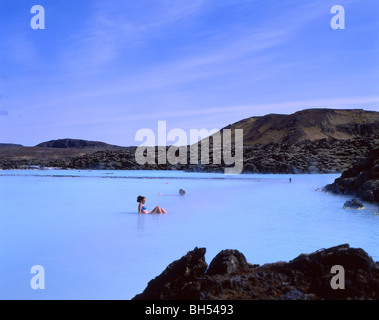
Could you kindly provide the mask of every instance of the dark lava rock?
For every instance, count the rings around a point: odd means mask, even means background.
[[[205,256],[206,248],[196,248],[189,252],[179,260],[173,262],[157,277],[149,282],[147,287],[142,294],[138,295],[133,299],[138,300],[149,300],[172,299],[198,299],[196,292],[192,292],[189,289],[183,290],[186,284],[190,283],[204,274],[208,266],[205,260]]]
[[[324,190],[331,193],[339,194],[354,195],[365,201],[379,202],[379,148],[376,148],[368,154],[368,156],[360,161],[358,161],[347,170],[342,173],[341,177],[335,180],[334,183],[325,186]]]
[[[343,207],[346,208],[356,209],[363,208],[363,206],[364,206],[362,202],[356,199],[353,199],[349,201],[346,201]]]
[[[298,290],[294,289],[296,290],[292,290],[286,293],[284,297],[285,300],[306,300],[306,295],[302,292]]]
[[[211,262],[207,271],[207,275],[221,274],[219,275],[231,274],[245,271],[249,268],[245,256],[237,250],[224,250],[217,254],[216,257]]]
[[[181,299],[194,300],[254,300],[307,300],[330,299],[379,299],[379,267],[366,252],[361,249],[350,248],[348,244],[327,249],[323,249],[310,254],[302,254],[288,262],[279,262],[260,266],[248,264],[243,254],[235,250],[222,250],[214,259],[205,273],[207,266],[204,258],[205,250],[196,248],[179,260],[171,263],[162,274],[150,282],[142,294],[137,295],[133,300],[143,300],[166,299],[177,300]],[[333,289],[331,285],[332,280],[335,275],[332,271],[332,266],[342,266],[344,270],[345,289]]]
[[[350,248],[348,244],[343,245],[319,251],[310,255],[303,254],[288,263],[285,267],[301,271],[309,280],[309,291],[322,299],[379,299],[379,273],[378,266],[366,252],[361,249]],[[345,278],[346,280],[345,289],[341,290],[333,290],[330,283],[334,274],[331,273],[331,268],[336,265],[342,266],[345,271]]]

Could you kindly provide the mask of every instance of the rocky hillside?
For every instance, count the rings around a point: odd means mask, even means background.
[[[374,262],[364,250],[352,248],[346,244],[308,254],[303,254],[288,262],[281,262],[266,264],[261,266],[248,263],[244,255],[236,250],[222,250],[208,265],[205,260],[206,248],[195,248],[180,259],[172,263],[158,276],[149,282],[143,293],[136,295],[132,300],[274,300],[284,300],[357,299],[379,299],[379,264]],[[345,288],[336,290],[331,287],[331,281],[335,274],[331,274],[331,268],[335,265],[343,266],[345,273]]]
[[[339,173],[349,168],[353,163],[365,157],[372,150],[379,147],[379,112],[356,110],[309,109],[297,112],[291,115],[276,115],[272,114],[261,117],[254,117],[240,121],[223,129],[244,129],[243,168],[243,173]],[[135,162],[135,153],[136,147],[119,147],[100,142],[71,139],[51,140],[33,148],[24,148],[17,151],[16,148],[1,148],[0,153],[0,169],[10,169],[33,165],[71,169],[136,170],[180,170],[193,171],[224,172],[225,163],[214,164],[212,160],[213,146],[217,152],[222,152],[222,148],[217,150],[210,138],[210,164],[190,164],[190,148],[188,148],[187,164],[154,164],[141,166]],[[57,150],[76,151],[70,153]],[[200,142],[196,147],[200,150]]]
[[[328,192],[332,192],[338,194],[344,194],[357,196],[363,200],[367,201],[378,202],[379,204],[379,147],[370,152],[368,156],[360,161],[358,161],[350,168],[342,173],[341,177],[335,180],[333,184],[328,185],[323,189]]]
[[[295,144],[306,140],[313,141],[324,139],[329,140],[346,140],[358,138],[366,139],[379,131],[379,112],[360,110],[315,109],[306,109],[290,115],[275,114],[271,114],[260,117],[253,117],[245,119],[225,127],[224,129],[244,129],[244,144],[249,145],[275,143],[283,144]]]
[[[369,141],[358,139],[345,141],[329,141],[323,140],[312,142],[308,141],[294,145],[274,144],[258,145],[244,147],[244,166],[243,173],[287,173],[291,174],[302,173],[334,173],[341,172],[350,167],[353,162],[366,156],[374,147],[379,145],[379,140]],[[190,154],[188,154],[187,159],[188,164],[180,164],[173,166],[168,163],[164,165],[148,165],[140,166],[135,163],[134,148],[121,151],[103,151],[77,158],[65,159],[69,161],[63,163],[63,167],[67,168],[72,167],[80,169],[85,169],[89,164],[92,168],[115,169],[124,169],[179,170],[194,171],[223,172],[225,165],[223,161],[221,164],[213,164],[212,157],[209,164],[190,164]]]
[[[324,139],[315,141],[311,141],[307,140],[299,143],[293,144],[278,143],[260,144],[249,146],[245,146],[243,150],[244,159],[243,166],[243,173],[280,173],[285,174],[308,173],[339,173],[349,168],[354,161],[361,159],[366,156],[369,152],[379,145],[379,135],[378,137],[366,140],[360,138],[348,140],[328,140]],[[187,166],[186,170],[191,171],[221,171],[224,165],[191,165]]]
[[[358,139],[343,141],[333,140],[329,141],[325,139],[317,141],[306,141],[292,145],[271,143],[262,145],[245,146],[243,152],[244,158],[243,173],[285,173],[289,174],[304,173],[340,173],[349,168],[354,161],[362,159],[372,150],[379,145],[379,139],[366,140]],[[13,158],[9,157],[2,157],[0,151],[0,168],[7,169],[18,168],[22,166],[37,165],[48,167],[59,167],[65,169],[140,170],[180,170],[206,172],[224,172],[225,163],[214,164],[210,156],[210,164],[190,164],[190,154],[187,155],[187,164],[172,165],[168,163],[164,164],[138,165],[135,160],[135,153],[136,147],[130,147],[123,150],[108,150],[96,151],[96,149],[56,149],[54,150],[81,151],[85,153],[74,156],[63,157],[63,154],[58,157],[53,157],[54,153],[48,159],[48,152],[44,157],[36,155],[36,158],[24,157]],[[51,152],[53,148],[38,148],[39,152],[43,149]],[[8,152],[16,152],[14,148]],[[158,155],[156,149],[156,160]]]

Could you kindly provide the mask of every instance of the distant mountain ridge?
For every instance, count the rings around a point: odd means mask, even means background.
[[[0,143],[0,148],[9,148],[24,147],[20,144],[4,143]]]
[[[50,148],[55,148],[76,149],[121,149],[126,148],[120,146],[112,145],[102,142],[96,141],[92,141],[77,139],[73,139],[68,138],[64,139],[52,140],[45,142],[41,143],[35,146],[35,147]]]
[[[315,141],[324,139],[329,140],[346,140],[359,138],[364,139],[368,139],[379,135],[379,112],[375,111],[366,111],[362,109],[306,109],[289,115],[285,114],[270,114],[262,116],[255,116],[238,121],[223,128],[221,131],[225,129],[232,129],[232,135],[235,129],[243,129],[244,145],[250,145],[275,143],[282,144],[294,144],[308,140]],[[35,146],[43,148],[78,149],[101,149],[112,150],[129,148],[98,141],[93,141],[78,139],[65,138],[43,142]],[[0,147],[22,147],[22,145],[4,143],[0,143]]]
[[[223,129],[244,129],[243,168],[243,173],[333,173],[345,171],[356,161],[364,157],[374,149],[379,147],[379,112],[359,110],[307,109],[288,115],[272,114],[244,119],[228,126]],[[160,164],[160,163],[140,165],[136,162],[135,155],[136,147],[123,147],[111,145],[103,142],[74,139],[61,139],[44,142],[34,147],[12,147],[0,149],[0,169],[9,169],[32,165],[70,169],[133,170],[174,170],[220,172],[224,171],[225,163],[214,163],[211,156],[209,164],[191,163],[191,152],[187,152],[187,164],[170,165],[170,163]],[[216,147],[211,138],[210,153]],[[155,159],[157,159],[157,148],[155,148]],[[198,144],[199,152],[202,145]]]
[[[366,139],[373,135],[378,135],[379,131],[379,112],[373,111],[367,111],[360,109],[349,109],[345,110],[333,109],[306,109],[289,115],[277,114],[270,114],[263,116],[246,118],[222,129],[243,129],[244,145],[249,145],[275,143],[295,144],[306,140],[315,141],[324,139],[329,140],[346,140],[358,138]]]

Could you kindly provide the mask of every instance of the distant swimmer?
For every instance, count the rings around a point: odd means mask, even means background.
[[[180,189],[179,191],[179,195],[182,196],[184,196],[186,192],[184,191],[186,190]]]
[[[291,183],[292,182],[292,178],[289,178],[289,182]]]
[[[148,214],[149,212],[145,206],[144,205],[146,201],[146,198],[143,196],[138,196],[137,201],[139,203],[138,208],[138,214]],[[164,209],[159,206],[156,206],[151,212],[151,214],[164,214],[168,213]]]

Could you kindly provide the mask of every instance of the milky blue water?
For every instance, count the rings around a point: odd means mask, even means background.
[[[228,176],[221,174],[199,173],[188,173],[173,171],[72,171],[50,170],[20,171],[0,171],[0,299],[129,299],[143,291],[149,281],[161,273],[169,264],[197,246],[207,248],[206,257],[208,264],[218,252],[224,249],[237,249],[243,253],[249,262],[259,264],[290,260],[301,254],[345,243],[364,249],[375,261],[379,261],[379,215],[374,214],[378,207],[367,202],[362,210],[343,210],[343,203],[352,197],[327,194],[314,190],[334,181],[340,175],[250,175]],[[147,196],[146,206],[151,210],[158,204],[168,211],[168,215],[137,215],[137,195]],[[45,272],[45,290],[32,290],[30,283],[34,275],[30,272],[33,265],[42,265]],[[186,197],[180,197],[177,193],[180,188],[186,190]]]

